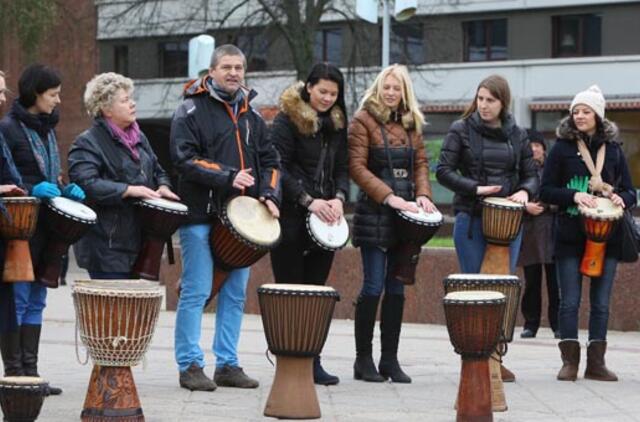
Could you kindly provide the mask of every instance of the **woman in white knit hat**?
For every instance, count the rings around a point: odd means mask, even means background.
[[[560,122],[556,132],[558,139],[547,158],[542,179],[541,200],[546,203],[558,205],[559,209],[555,230],[554,251],[560,295],[559,316],[558,320],[561,339],[559,346],[563,363],[557,378],[564,381],[576,381],[580,359],[580,344],[578,340],[578,318],[583,278],[580,267],[585,247],[585,236],[582,230],[577,206],[596,208],[596,196],[606,196],[615,204],[625,208],[633,207],[636,203],[636,195],[625,158],[619,143],[619,132],[616,125],[605,118],[605,100],[599,88],[594,85],[585,91],[578,93],[571,103],[569,116]],[[617,376],[606,367],[604,358],[607,344],[606,340],[609,311],[609,303],[617,266],[622,253],[620,224],[607,242],[602,274],[591,278],[590,289],[589,340],[587,344],[587,363],[584,378],[605,381],[617,381]],[[602,169],[598,178],[597,173],[598,167]]]

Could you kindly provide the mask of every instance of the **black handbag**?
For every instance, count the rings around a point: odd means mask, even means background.
[[[625,210],[623,216],[621,223],[621,254],[620,261],[628,263],[636,262],[640,256],[638,256],[640,249],[640,229],[633,216],[631,210]]]

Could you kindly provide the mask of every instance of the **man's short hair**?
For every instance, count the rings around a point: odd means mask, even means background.
[[[243,52],[239,48],[234,45],[230,44],[226,44],[220,46],[216,48],[212,54],[210,64],[210,68],[213,69],[216,67],[220,60],[224,56],[241,56],[243,60],[243,64],[246,70],[246,58]]]

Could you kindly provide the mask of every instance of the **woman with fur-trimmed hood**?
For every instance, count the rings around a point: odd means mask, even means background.
[[[580,358],[580,344],[578,340],[578,319],[583,275],[580,270],[586,239],[581,226],[577,206],[596,208],[596,196],[608,197],[614,204],[624,208],[630,208],[636,205],[636,193],[633,187],[627,163],[619,143],[619,131],[615,124],[605,118],[605,100],[599,88],[595,85],[577,94],[571,103],[569,116],[562,121],[556,130],[558,138],[547,159],[542,177],[541,200],[560,207],[554,232],[554,255],[557,271],[560,300],[558,320],[561,340],[559,344],[563,365],[557,376],[557,380],[576,381]],[[618,261],[622,258],[621,235],[620,223],[607,242],[601,277],[591,277],[590,292],[589,337],[585,378],[603,381],[617,381],[617,376],[605,366],[606,338],[609,313],[609,303]]]
[[[354,378],[372,382],[380,382],[389,378],[394,382],[409,383],[412,379],[403,372],[398,362],[397,354],[404,304],[404,285],[393,277],[388,277],[386,269],[396,254],[392,248],[398,241],[394,221],[396,210],[417,212],[419,206],[429,213],[437,210],[430,199],[431,193],[428,172],[428,164],[423,142],[424,117],[420,111],[406,67],[396,64],[382,70],[365,94],[360,107],[349,127],[349,170],[352,178],[361,190],[354,217],[353,244],[361,248],[364,278],[363,285],[357,301],[355,315],[356,360],[354,364]],[[381,358],[377,369],[372,359],[372,339],[379,299],[383,292],[380,327],[381,331]]]
[[[330,64],[320,63],[313,67],[305,83],[299,82],[285,90],[280,99],[280,110],[270,130],[271,141],[281,156],[283,195],[280,220],[282,231],[281,243],[271,252],[271,260],[274,277],[277,283],[295,283],[324,285],[331,269],[334,252],[322,249],[313,242],[307,232],[306,219],[308,213],[313,213],[323,222],[333,224],[342,218],[344,205],[349,189],[347,158],[346,112],[344,100],[344,79],[339,69]],[[323,371],[319,355],[314,361],[314,380],[316,384],[333,385],[339,383],[339,378]]]

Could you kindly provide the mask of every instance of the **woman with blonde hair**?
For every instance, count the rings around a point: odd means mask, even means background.
[[[98,75],[87,83],[84,97],[85,107],[94,120],[92,127],[79,135],[71,146],[68,158],[70,179],[82,187],[98,215],[97,224],[73,247],[79,267],[87,269],[91,278],[110,279],[129,279],[131,270],[141,247],[141,228],[136,216],[132,199],[151,199],[163,197],[172,200],[180,199],[171,191],[168,175],[162,168],[146,137],[137,124],[132,80],[121,75],[111,72]]]
[[[349,127],[349,173],[361,190],[356,206],[353,229],[353,245],[361,248],[364,278],[363,285],[357,301],[355,315],[356,359],[354,365],[354,378],[372,382],[380,382],[391,377],[392,382],[409,383],[412,379],[403,372],[398,362],[397,355],[404,303],[404,285],[389,275],[386,270],[394,260],[395,254],[394,246],[399,242],[394,224],[396,210],[417,212],[419,206],[427,212],[434,212],[436,208],[430,199],[431,193],[428,171],[428,164],[423,142],[424,117],[420,111],[406,67],[396,64],[383,69],[366,92],[360,107]],[[372,339],[379,299],[383,292],[380,327],[381,333],[381,358],[377,369],[372,359]]]

